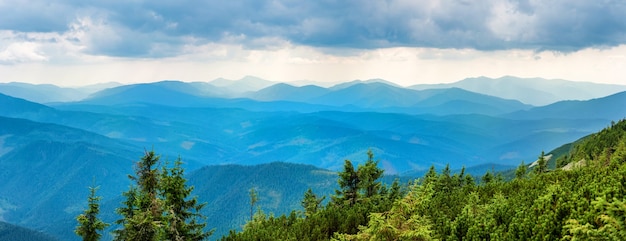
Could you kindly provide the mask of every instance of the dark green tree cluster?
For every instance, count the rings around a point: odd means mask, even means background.
[[[98,218],[98,215],[100,211],[100,207],[99,202],[102,197],[96,196],[96,192],[99,187],[90,187],[90,193],[88,197],[88,208],[81,214],[76,218],[79,224],[74,232],[79,236],[85,241],[95,241],[99,240],[101,236],[100,232],[105,229],[108,225]]]
[[[508,182],[499,174],[488,172],[477,181],[472,176],[461,173],[451,174],[448,166],[438,173],[434,167],[420,180],[410,185],[408,193],[399,195],[391,195],[393,189],[382,186],[376,181],[378,172],[367,168],[371,155],[366,163],[356,168],[347,160],[339,177],[340,188],[326,206],[320,207],[316,196],[309,191],[305,196],[305,217],[293,211],[291,215],[278,217],[259,215],[240,232],[232,232],[222,240],[626,240],[626,121],[620,121],[578,143],[565,158],[565,163],[579,163],[576,167],[548,170],[543,153],[539,157],[540,164],[530,168],[522,164],[515,172],[515,177]]]
[[[200,212],[205,204],[199,204],[196,197],[189,198],[194,187],[187,186],[180,158],[176,160],[171,168],[166,163],[161,168],[160,157],[150,150],[136,164],[134,176],[128,176],[134,183],[127,192],[122,193],[125,198],[122,206],[115,211],[123,217],[114,223],[120,227],[114,231],[115,240],[136,240],[155,241],[159,240],[186,241],[204,240],[212,233],[203,231],[206,225]],[[99,210],[98,202],[100,198],[95,196],[95,188],[92,188],[88,200],[89,208],[82,214],[77,217],[79,224],[76,230],[77,235],[81,236],[84,240],[99,240],[100,236],[99,232],[103,230],[107,225],[97,218]]]
[[[307,190],[301,203],[304,211],[294,211],[289,214],[276,217],[258,212],[252,220],[246,224],[242,232],[231,231],[229,235],[222,238],[222,240],[329,240],[339,233],[354,234],[359,233],[359,227],[367,224],[370,218],[369,214],[389,211],[395,199],[403,197],[401,185],[396,181],[391,187],[383,186],[379,179],[383,176],[383,170],[378,167],[378,161],[374,161],[374,154],[369,150],[367,160],[355,168],[350,160],[344,161],[344,169],[338,175],[339,188],[326,205],[321,204],[326,197],[318,197],[311,189]]]

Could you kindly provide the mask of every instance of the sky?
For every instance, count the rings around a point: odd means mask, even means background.
[[[485,76],[495,78],[506,75],[618,84],[626,84],[626,1],[620,0],[334,0],[149,0],[22,0],[18,1],[0,0],[0,82],[50,83],[62,86],[76,86],[107,82],[135,83],[165,80],[210,81],[217,78],[238,79],[249,75],[280,82],[301,81],[332,82],[379,78],[405,85],[454,82],[469,77]]]

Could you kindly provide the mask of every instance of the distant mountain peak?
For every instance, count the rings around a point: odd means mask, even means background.
[[[74,101],[82,99],[88,96],[90,89],[74,88],[61,87],[51,84],[33,84],[17,82],[12,82],[10,83],[0,83],[0,92],[8,95],[25,99],[31,101],[39,103],[57,102]]]
[[[252,76],[245,76],[238,80],[231,80],[223,78],[219,78],[209,82],[209,84],[219,87],[227,89],[231,92],[236,93],[242,93],[261,90],[261,89],[266,88],[273,85],[278,82],[275,82],[256,77]]]
[[[455,87],[478,93],[494,96],[506,99],[515,99],[527,104],[538,106],[543,106],[564,100],[585,100],[602,97],[626,90],[626,85],[620,85],[602,84],[587,82],[580,82],[558,79],[530,78],[524,78],[512,76],[503,76],[499,78],[492,78],[482,76],[463,79],[457,82],[445,84],[423,84],[410,86],[409,88],[419,90],[445,88]]]
[[[332,90],[338,90],[361,84],[382,84],[391,86],[395,87],[399,87],[402,88],[402,87],[394,83],[381,79],[370,79],[366,80],[355,80],[338,84],[335,85],[329,88]]]

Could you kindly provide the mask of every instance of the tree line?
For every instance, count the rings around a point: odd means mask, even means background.
[[[250,189],[250,220],[241,231],[232,231],[220,239],[225,241],[238,240],[626,240],[626,135],[626,121],[622,120],[587,138],[575,145],[570,152],[557,158],[557,168],[549,169],[547,156],[542,152],[532,166],[521,164],[510,177],[500,173],[489,172],[477,178],[464,172],[452,173],[448,166],[438,171],[433,167],[420,179],[402,185],[397,181],[390,185],[383,185],[380,180],[384,173],[370,150],[365,162],[356,166],[346,159],[337,179],[339,187],[331,197],[318,196],[311,188],[305,192],[301,201],[302,209],[278,216],[253,210],[259,194]],[[179,159],[172,168],[154,168],[159,157],[148,151],[137,165],[135,175],[130,178],[136,183],[124,195],[127,201],[116,211],[123,217],[116,222],[120,227],[115,233],[116,240],[203,240],[209,236],[198,212],[202,207],[194,198],[189,198],[192,188],[186,186]],[[97,222],[97,198],[92,188],[88,209],[78,217],[80,225],[75,232],[86,240],[96,240],[106,224]],[[573,168],[560,168],[576,163]]]
[[[502,173],[488,172],[477,179],[462,172],[452,174],[448,166],[438,172],[433,166],[421,179],[402,186],[395,184],[390,188],[383,186],[377,181],[382,173],[376,166],[371,153],[367,153],[369,161],[355,169],[350,161],[346,161],[343,169],[339,174],[338,181],[340,188],[326,205],[320,207],[320,199],[311,191],[306,191],[303,203],[304,215],[300,210],[276,217],[259,212],[240,232],[232,231],[221,240],[435,240],[626,240],[626,141],[626,121],[622,120],[585,139],[573,147],[571,152],[558,159],[558,167],[577,162],[576,168],[563,168],[549,169],[547,156],[542,152],[535,163],[529,166],[522,163],[510,178]]]
[[[131,240],[146,241],[166,240],[177,241],[189,241],[204,240],[211,235],[212,231],[205,231],[206,222],[200,212],[205,204],[198,203],[197,197],[190,197],[193,187],[187,186],[181,159],[179,158],[174,162],[172,167],[168,167],[169,163],[160,163],[160,156],[156,155],[154,151],[146,151],[145,155],[135,164],[135,175],[128,175],[133,182],[128,191],[122,194],[125,199],[120,207],[115,211],[122,217],[114,223],[119,227],[113,231],[115,241]],[[88,199],[88,208],[76,218],[79,224],[74,232],[84,240],[95,241],[100,239],[102,231],[109,225],[98,218],[100,197],[96,196],[97,187],[91,187]]]

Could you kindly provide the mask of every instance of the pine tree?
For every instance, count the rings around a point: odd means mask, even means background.
[[[356,203],[359,197],[359,177],[357,172],[352,164],[350,160],[345,160],[344,165],[344,170],[338,174],[339,176],[338,183],[341,190],[336,190],[336,194],[333,198],[333,202],[341,206],[345,205],[352,206]]]
[[[543,150],[538,158],[538,161],[536,166],[535,169],[535,173],[544,173],[548,171],[547,164],[548,164],[546,159],[544,151]]]
[[[521,179],[525,177],[526,175],[527,170],[527,166],[525,164],[523,160],[516,170],[515,173],[517,179]]]
[[[386,198],[390,201],[392,202],[399,198],[401,198],[404,194],[401,189],[402,188],[399,182],[399,180],[397,177],[393,182],[390,188]]]
[[[133,227],[128,223],[133,218],[137,208],[136,205],[137,194],[138,192],[136,186],[130,186],[129,190],[123,193],[122,196],[126,198],[125,201],[122,202],[123,206],[116,209],[116,213],[121,214],[122,218],[114,222],[123,228],[116,230],[113,231],[114,235],[114,241],[120,241],[129,240],[129,235],[130,231]]]
[[[81,214],[76,218],[79,224],[76,228],[75,233],[79,236],[81,236],[84,241],[98,241],[102,235],[98,232],[104,230],[108,225],[98,218],[99,210],[100,209],[99,202],[101,199],[101,197],[95,195],[98,187],[89,187],[90,193],[88,197],[88,207],[83,214]]]
[[[125,221],[124,230],[126,236],[124,240],[141,240],[150,241],[159,239],[160,231],[162,230],[163,204],[158,196],[160,172],[157,167],[160,157],[152,151],[146,151],[145,155],[136,163],[135,170],[136,176],[129,176],[130,179],[136,182],[137,188],[135,194],[129,194],[129,196],[134,196],[134,208],[132,216],[124,217]]]
[[[423,182],[427,183],[428,182],[433,182],[437,180],[438,179],[438,175],[434,166],[435,165],[431,165],[427,173],[425,174]]]
[[[403,198],[396,201],[388,212],[380,213],[371,213],[370,218],[367,224],[359,227],[359,232],[353,235],[347,234],[337,234],[335,238],[338,240],[427,240],[433,240],[432,235],[432,221],[425,215],[429,203],[434,194],[433,183],[426,183],[423,185],[414,185],[408,193]]]
[[[200,211],[204,204],[198,204],[196,197],[188,199],[193,189],[186,186],[186,181],[180,158],[175,162],[173,168],[168,169],[166,164],[162,169],[158,169],[160,157],[152,151],[146,153],[136,165],[135,170],[135,176],[128,176],[135,183],[129,190],[122,195],[127,199],[123,202],[123,206],[115,211],[123,217],[115,222],[122,227],[114,232],[116,240],[138,240],[142,241],[165,240],[182,241],[206,239],[212,232],[205,233],[202,229],[207,225],[199,220],[202,218]]]
[[[340,188],[333,197],[333,203],[340,205],[347,205],[351,207],[361,200],[373,201],[378,196],[382,185],[379,180],[383,174],[383,170],[377,167],[379,161],[374,161],[374,155],[370,149],[367,154],[368,158],[364,165],[359,165],[356,170],[350,160],[345,160],[343,171],[338,173],[339,177],[338,182]]]
[[[180,158],[174,162],[174,166],[170,169],[163,167],[161,174],[161,194],[164,199],[164,205],[166,226],[164,235],[166,240],[181,240],[190,241],[203,240],[210,236],[212,232],[204,232],[203,230],[207,223],[199,222],[204,218],[199,212],[206,204],[198,204],[197,197],[189,198],[194,187],[187,187],[184,175],[184,170],[181,166],[182,162]]]
[[[326,198],[324,197],[318,198],[316,194],[312,192],[314,191],[310,188],[305,192],[304,197],[304,198],[301,203],[301,204],[305,211],[305,215],[306,217],[310,217],[317,212],[321,204],[321,202]]]
[[[258,194],[255,188],[254,187],[249,190],[250,204],[250,220],[252,221],[254,217],[254,207],[258,201]]]
[[[363,197],[370,199],[379,193],[380,188],[381,184],[378,180],[383,174],[383,170],[378,167],[378,161],[374,161],[374,155],[372,151],[368,150],[367,154],[368,158],[364,165],[359,165],[357,172],[359,182],[358,186],[363,192]]]

